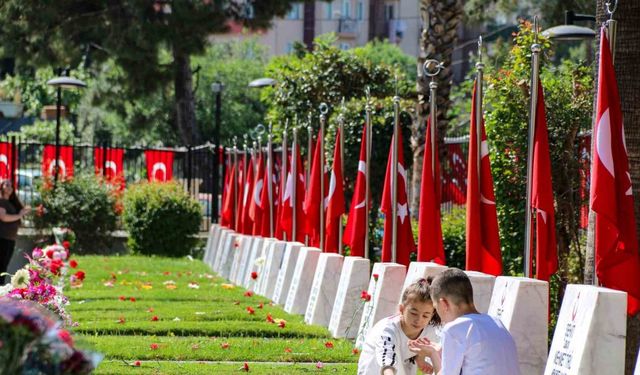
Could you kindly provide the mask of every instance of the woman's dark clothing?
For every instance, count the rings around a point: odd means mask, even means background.
[[[21,220],[17,220],[12,222],[6,222],[0,221],[0,273],[7,272],[7,268],[14,252],[15,244],[17,233],[21,223]],[[0,198],[0,207],[4,208],[7,214],[15,215],[19,213],[15,206],[10,201]],[[0,283],[2,283],[2,277],[0,277]]]

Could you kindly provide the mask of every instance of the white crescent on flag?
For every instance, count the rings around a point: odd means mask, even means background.
[[[117,173],[117,166],[115,162],[111,160],[107,160],[105,163],[105,169],[109,169],[112,170],[114,175],[118,174]]]
[[[248,180],[245,184],[243,198],[243,205],[246,207],[248,196],[249,184]]]
[[[6,154],[0,154],[0,164],[4,164],[7,172],[7,174],[9,174],[9,170],[8,159]]]
[[[596,140],[596,147],[599,159],[610,174],[615,178],[614,164],[611,146],[611,127],[609,109],[608,109],[602,114],[598,126]]]
[[[332,169],[331,174],[329,188],[327,195],[324,200],[324,208],[326,209],[328,206],[328,204],[334,193],[336,188],[336,179],[334,171]]]
[[[254,186],[253,199],[257,206],[261,207],[261,194],[264,182],[262,179],[258,181],[257,180],[255,187]]]
[[[165,163],[161,162],[157,162],[153,165],[151,174],[152,180],[157,181],[166,181],[167,173],[166,167]],[[164,175],[162,179],[155,178],[158,171],[162,171]]]
[[[66,176],[67,175],[66,171],[66,167],[64,161],[60,159],[58,159],[58,166],[60,170],[62,176]],[[49,162],[48,170],[49,174],[53,174],[53,173],[55,166],[55,159],[54,159]]]
[[[365,174],[366,172],[366,164],[364,161],[360,160],[358,164],[358,172],[361,173]],[[366,198],[356,205],[355,209],[357,209],[364,208],[366,203],[366,201],[365,203]]]
[[[285,188],[283,195],[282,200],[283,203],[289,200],[289,206],[293,208],[293,203],[291,199],[288,198],[290,198],[292,194],[292,189],[293,183],[290,172],[289,174],[288,172],[287,176]]]
[[[397,202],[397,215],[400,219],[401,223],[404,223],[405,218],[408,216],[408,204],[405,200],[405,203],[401,204],[400,202]],[[405,198],[408,194],[407,177],[407,172],[402,164],[398,163],[397,168],[398,166],[398,172],[403,179],[405,188]]]

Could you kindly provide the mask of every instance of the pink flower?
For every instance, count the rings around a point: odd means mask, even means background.
[[[43,255],[43,253],[41,249],[36,247],[36,248],[33,249],[32,254],[32,258],[36,259],[42,257]]]
[[[324,365],[323,362],[319,361],[316,364],[316,368],[321,369],[323,369]]]
[[[71,347],[73,346],[73,341],[71,336],[69,332],[65,330],[62,329],[57,332],[57,334],[58,338],[62,340],[64,342]]]

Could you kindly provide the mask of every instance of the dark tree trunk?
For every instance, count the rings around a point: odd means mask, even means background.
[[[190,56],[184,53],[178,49],[174,48],[173,54],[174,58],[174,67],[175,71],[174,78],[175,106],[175,122],[177,126],[181,140],[186,145],[195,145],[201,143],[201,136],[196,124],[195,109],[195,101],[193,93],[193,86],[192,73],[190,65]]]
[[[638,215],[640,204],[640,82],[637,71],[637,65],[640,60],[640,1],[618,1],[618,6],[614,16],[618,23],[614,62],[620,96],[630,168],[635,204],[637,231],[640,232],[640,222]],[[625,375],[632,375],[637,359],[640,342],[640,314],[633,317],[628,317],[627,326],[626,356]],[[589,272],[589,267],[594,268],[588,261],[593,258],[593,227],[590,222],[589,230],[590,234],[587,249],[586,276],[592,276]],[[597,24],[601,24],[608,18],[605,12],[605,0],[598,0],[596,10]]]

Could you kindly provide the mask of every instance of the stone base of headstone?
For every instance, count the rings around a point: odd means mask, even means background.
[[[285,311],[292,314],[304,314],[307,306],[316,269],[319,256],[322,253],[320,249],[309,247],[302,247],[299,251],[298,259],[294,273],[291,282],[289,291],[284,308]]]
[[[371,297],[370,301],[364,304],[362,317],[359,326],[356,342],[356,347],[361,348],[363,343],[370,328],[383,318],[390,316],[398,312],[398,296],[401,294],[406,273],[406,266],[394,263],[376,263],[373,268],[371,277],[367,291]]]
[[[475,271],[464,271],[470,279],[473,289],[473,296],[476,309],[481,313],[487,313],[489,309],[490,304],[496,277],[495,276]]]
[[[419,279],[422,278],[434,277],[443,271],[447,269],[447,267],[436,263],[430,262],[411,262],[408,270],[402,287],[402,291],[398,297],[398,303],[401,303],[402,293],[406,288],[406,287],[415,282]]]
[[[272,296],[274,291],[284,252],[286,242],[277,240],[273,242],[269,247],[265,249],[266,251],[265,255],[266,259],[261,277],[261,282],[257,291],[257,293],[265,297]]]
[[[257,272],[257,265],[255,264],[256,260],[262,255],[262,250],[265,240],[264,238],[260,237],[255,237],[252,243],[251,249],[248,256],[245,270],[244,277],[242,282],[242,286],[250,290],[254,291],[257,279],[253,280],[251,276],[252,272]]]
[[[328,328],[334,338],[345,338],[352,339],[356,337],[361,319],[364,302],[361,298],[362,291],[366,291],[369,283],[370,260],[359,257],[348,256],[344,258],[341,274]]]
[[[520,366],[521,375],[538,375],[543,373],[546,364],[548,344],[549,284],[544,281],[521,277],[514,277],[498,276],[495,282],[488,314],[500,318],[505,327],[509,330],[516,344]]]
[[[269,298],[275,303],[282,305],[286,304],[286,301],[297,262],[300,249],[304,244],[297,242],[286,242],[285,251],[273,294],[272,296],[266,296]]]
[[[218,243],[216,247],[214,261],[212,269],[220,275],[220,269],[222,261],[225,251],[229,249],[230,244],[230,240],[229,235],[236,232],[226,228],[222,228],[220,232]]]
[[[313,324],[327,327],[330,320],[333,307],[335,300],[344,258],[342,255],[329,253],[322,253],[319,257],[306,310],[304,319],[307,324]]]
[[[610,289],[587,285],[568,285],[565,292],[557,322],[544,374],[549,375],[561,374],[566,375],[600,375],[604,373],[614,375],[623,375],[625,370],[625,353],[627,293]]]

